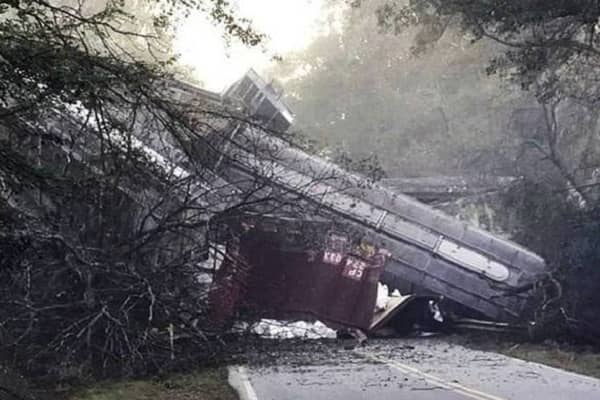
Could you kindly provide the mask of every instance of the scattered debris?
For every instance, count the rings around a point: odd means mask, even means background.
[[[265,319],[322,321],[332,328],[354,328],[368,331],[371,324],[377,296],[377,285],[386,260],[385,251],[360,238],[353,238],[351,234],[334,230],[330,222],[317,220],[279,219],[262,216],[255,219],[248,217],[240,225],[233,227],[236,238],[228,243],[226,256],[215,276],[215,282],[210,296],[215,324],[224,328],[237,316],[250,321]]]
[[[251,332],[267,339],[335,339],[337,335],[336,331],[328,327],[320,321],[313,322],[299,321],[292,322],[263,319],[249,328]]]
[[[466,224],[388,187],[368,181],[248,124],[239,122],[207,139],[216,146],[226,137],[237,145],[227,147],[227,153],[216,158],[213,173],[226,181],[237,182],[240,176],[265,180],[271,190],[289,192],[294,202],[318,208],[319,218],[286,214],[268,215],[256,208],[253,214],[215,215],[210,223],[217,231],[215,242],[226,246],[225,257],[215,276],[209,295],[216,330],[222,330],[237,320],[258,321],[263,319],[321,321],[334,329],[359,329],[365,332],[381,334],[383,328],[396,332],[417,331],[423,334],[447,329],[455,320],[445,315],[443,308],[468,312],[462,315],[470,317],[478,315],[493,321],[519,322],[533,318],[534,288],[547,277],[549,269],[542,258],[512,242]],[[278,93],[251,70],[218,99],[245,111],[248,116],[284,133],[293,123],[293,115]],[[456,326],[481,329],[513,329],[513,325],[497,325],[460,320]],[[385,290],[378,291],[378,281],[409,296],[385,296]]]
[[[215,247],[205,267],[206,271],[213,264],[214,279],[210,284],[209,298],[216,331],[250,332],[265,338],[282,339],[300,338],[313,339],[335,337],[336,331],[363,341],[367,336],[388,337],[403,335],[429,336],[452,330],[478,330],[515,333],[528,332],[529,325],[477,320],[455,312],[452,302],[447,302],[443,296],[403,294],[397,289],[391,290],[379,280],[387,259],[387,252],[348,230],[341,230],[328,221],[248,215],[244,218],[230,219],[227,247]],[[199,281],[208,282],[208,278],[201,274]]]

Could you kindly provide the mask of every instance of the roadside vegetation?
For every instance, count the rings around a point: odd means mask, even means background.
[[[173,26],[192,12],[204,13],[228,38],[254,47],[263,39],[244,18],[238,18],[229,3],[218,0],[165,1],[145,0],[30,0],[0,2],[0,360],[10,368],[44,383],[77,381],[89,376],[121,378],[165,373],[187,360],[211,360],[219,351],[219,344],[210,339],[206,302],[195,280],[207,252],[207,216],[216,209],[242,211],[259,184],[249,185],[247,194],[238,199],[216,194],[211,186],[198,186],[211,176],[206,164],[207,136],[242,117],[234,113],[217,112],[208,104],[173,94],[182,89],[172,82],[182,74],[172,50]],[[253,205],[264,199],[253,198]]]
[[[237,396],[227,382],[227,370],[214,368],[216,369],[206,369],[193,372],[165,377],[159,377],[152,379],[102,382],[94,384],[87,388],[66,396],[67,400],[118,400],[122,399],[135,400],[186,400],[190,399],[207,400],[237,400]]]

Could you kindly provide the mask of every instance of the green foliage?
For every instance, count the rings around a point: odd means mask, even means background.
[[[585,3],[544,2],[414,1],[381,1],[357,3],[345,12],[343,30],[320,37],[304,52],[288,56],[274,72],[285,80],[290,104],[297,112],[299,126],[327,147],[339,147],[354,158],[376,156],[390,176],[477,174],[514,175],[553,182],[559,189],[566,185],[577,190],[587,184],[595,168],[600,166],[599,139],[597,121],[597,62],[595,54],[596,33],[589,33],[586,50],[573,41],[582,41],[596,19],[587,16]],[[518,86],[531,90],[522,93]],[[566,40],[557,43],[558,36]]]
[[[553,269],[553,276],[562,287],[559,292],[545,298],[543,306],[538,312],[549,326],[545,327],[562,334],[574,334],[597,343],[600,333],[599,314],[600,295],[597,288],[600,281],[600,273],[598,269],[600,262],[600,223],[598,217],[598,209],[588,210],[577,209],[565,197],[564,192],[555,190],[554,186],[527,181],[509,191],[504,197],[503,206],[516,212],[521,227],[514,232],[516,240],[526,244],[533,250],[544,257]]]
[[[73,103],[80,101],[86,106],[116,89],[128,88],[136,92],[149,92],[139,87],[141,83],[152,85],[156,79],[162,79],[173,71],[174,58],[169,49],[169,25],[187,13],[197,10],[208,12],[213,20],[224,27],[226,35],[251,45],[259,43],[263,36],[255,32],[247,22],[236,18],[227,2],[221,0],[170,2],[147,0],[116,1],[111,0],[98,7],[98,3],[89,1],[70,5],[69,1],[56,5],[42,1],[33,0],[24,2],[5,3],[1,11],[4,17],[0,21],[0,104],[6,108],[1,115],[46,107],[54,101]],[[160,29],[149,29],[151,25]]]
[[[379,159],[375,154],[365,158],[356,158],[340,149],[337,149],[332,156],[332,161],[341,167],[349,171],[357,172],[373,182],[376,182],[386,177],[386,172],[382,167]]]
[[[227,382],[227,371],[223,369],[207,369],[186,375],[178,375],[155,380],[146,380],[115,382],[106,382],[97,384],[70,397],[70,400],[117,400],[121,399],[138,400],[180,400],[192,398],[199,398],[203,400],[233,400],[237,398],[236,394]]]
[[[473,41],[490,39],[505,46],[504,53],[492,59],[487,72],[509,76],[517,81],[525,88],[533,87],[540,99],[546,99],[562,92],[581,97],[585,93],[597,99],[598,89],[596,84],[585,89],[572,80],[572,73],[577,71],[577,80],[592,79],[596,72],[597,59],[600,55],[600,40],[597,34],[597,25],[600,14],[600,8],[595,0],[578,0],[574,1],[558,0],[543,1],[533,0],[497,0],[493,1],[473,0],[446,0],[440,1],[412,0],[407,2],[401,1],[389,1],[378,10],[379,23],[385,30],[397,33],[413,26],[419,26],[443,32],[446,26],[457,26],[471,35]],[[418,52],[423,48],[417,43],[414,50]]]
[[[170,2],[149,0],[67,1],[24,0],[0,3],[0,131],[0,349],[28,372],[66,378],[89,370],[106,374],[141,373],[166,367],[173,361],[193,356],[192,348],[201,348],[207,358],[206,301],[199,294],[194,275],[207,250],[204,234],[210,207],[220,207],[228,199],[212,194],[209,184],[201,189],[193,185],[210,175],[197,154],[203,150],[205,135],[226,126],[232,115],[215,113],[209,104],[177,95],[178,86],[173,82],[173,59],[169,53],[157,54],[162,38],[153,28],[168,30],[168,24],[197,9],[225,28],[225,35],[255,45],[262,37],[230,13],[230,5],[220,0]],[[173,334],[185,336],[185,346],[174,346]],[[187,174],[176,174],[178,162],[191,169]],[[233,205],[240,209],[245,199]]]
[[[497,47],[484,43],[471,44],[462,34],[453,31],[438,40],[437,47],[416,57],[409,50],[418,29],[409,29],[399,36],[384,34],[377,30],[376,7],[381,1],[346,10],[343,16],[343,30],[319,37],[303,52],[286,56],[273,73],[284,80],[289,103],[296,112],[298,127],[328,148],[338,148],[356,158],[377,157],[389,176],[451,175],[471,172],[512,174],[520,138],[510,128],[512,115],[516,108],[531,107],[532,99],[503,86],[499,80],[484,76],[484,60],[496,53]]]

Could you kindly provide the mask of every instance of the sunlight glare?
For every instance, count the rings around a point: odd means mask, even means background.
[[[226,44],[221,35],[221,31],[200,14],[189,17],[178,30],[175,46],[175,51],[181,55],[180,63],[194,67],[195,78],[201,81],[206,89],[220,91],[237,79],[251,66],[259,72],[269,66],[274,56],[301,50],[319,35],[327,33],[328,28],[324,8],[326,0],[239,0],[234,3],[238,11],[238,15],[252,20],[256,30],[269,36],[263,46],[249,48],[234,41],[230,45]]]

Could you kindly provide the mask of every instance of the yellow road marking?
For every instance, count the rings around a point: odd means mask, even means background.
[[[426,373],[415,368],[399,362],[386,359],[371,354],[358,351],[354,352],[363,357],[379,363],[382,363],[414,377],[421,378],[435,385],[458,393],[475,400],[507,400],[502,398],[486,393],[452,382],[448,382],[436,376]]]

